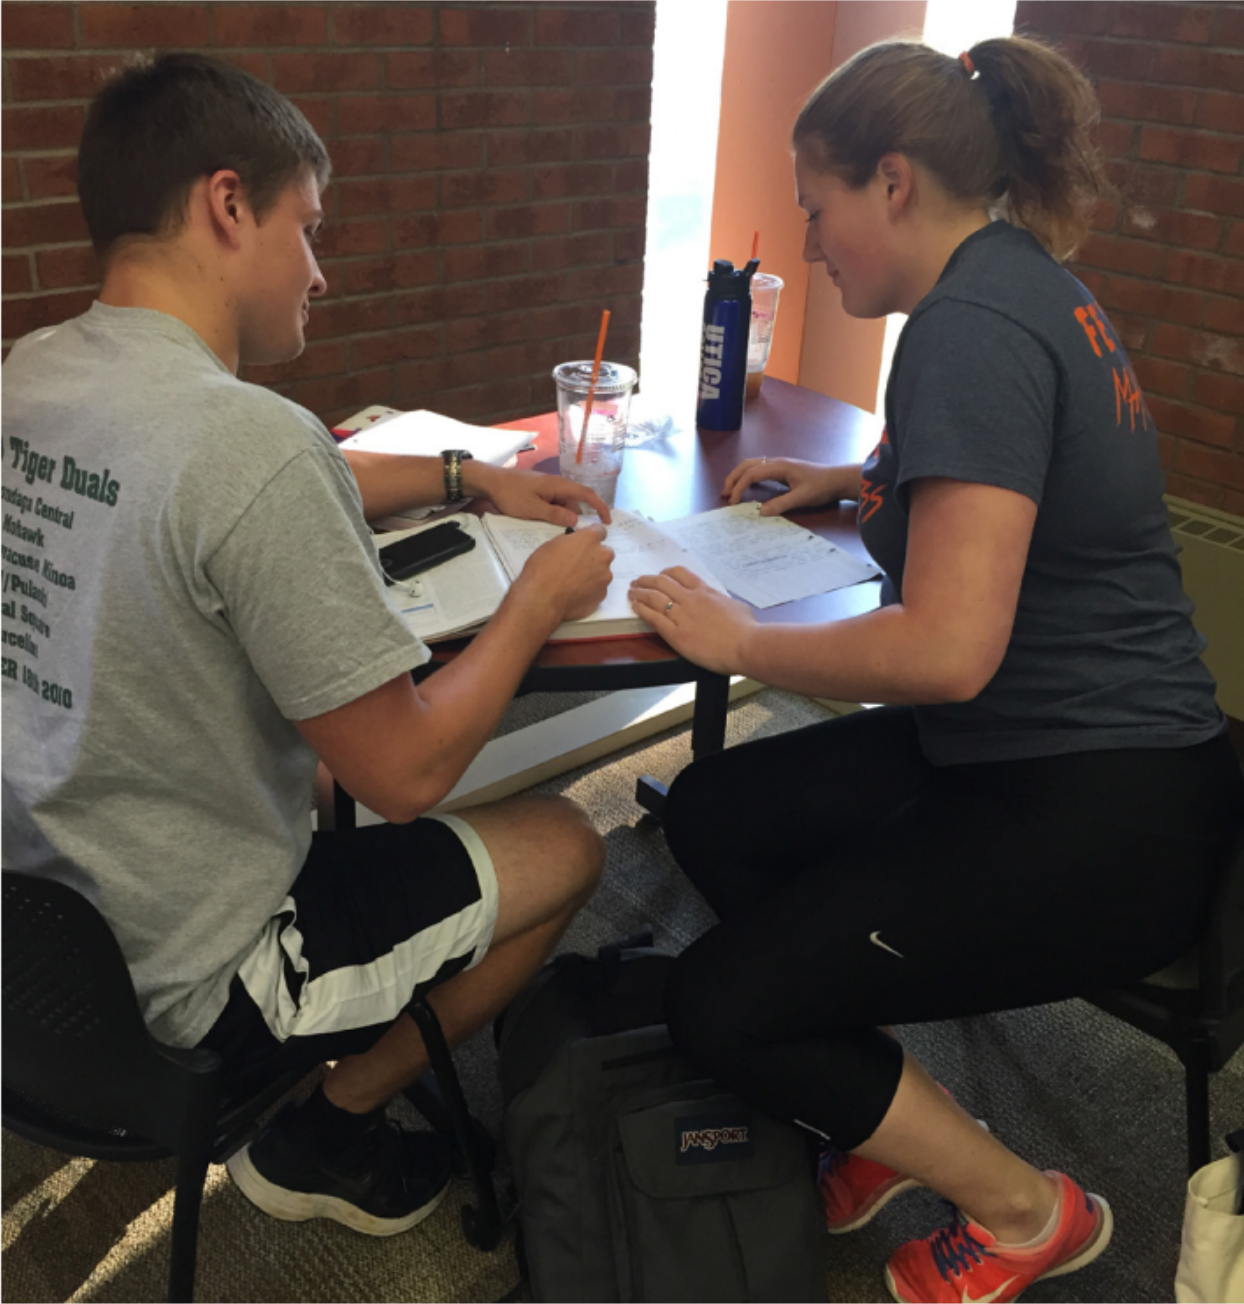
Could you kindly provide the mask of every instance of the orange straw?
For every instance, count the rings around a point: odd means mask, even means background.
[[[587,431],[591,415],[610,317],[610,310],[606,309],[602,313],[601,324],[587,399],[585,404],[583,421],[575,459],[577,465],[582,463]]]
[[[759,240],[759,232],[758,230],[754,232],[751,254],[751,259],[755,260],[758,256]]]

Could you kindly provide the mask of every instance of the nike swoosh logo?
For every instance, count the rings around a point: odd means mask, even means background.
[[[961,1296],[961,1304],[994,1304],[1017,1279],[1013,1276],[991,1293],[977,1297],[971,1296],[966,1289]]]
[[[879,930],[871,933],[869,937],[870,942],[876,946],[890,953],[898,958],[906,958],[902,954],[884,942],[880,940]]]

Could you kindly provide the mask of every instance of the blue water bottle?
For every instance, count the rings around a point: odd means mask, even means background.
[[[730,260],[716,260],[709,276],[704,308],[699,395],[696,419],[697,426],[711,431],[733,431],[741,427],[746,377],[746,366],[751,317],[751,279],[759,265],[759,259],[753,259],[737,271]]]

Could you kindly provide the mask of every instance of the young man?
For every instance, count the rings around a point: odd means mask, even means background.
[[[296,108],[258,80],[209,58],[174,53],[120,74],[93,101],[79,151],[79,195],[105,275],[100,299],[83,316],[19,342],[3,371],[5,866],[65,878],[94,898],[121,941],[149,1027],[166,1043],[218,1049],[235,1082],[297,1064],[337,1061],[315,1094],[230,1163],[236,1182],[260,1207],[281,1218],[331,1217],[372,1235],[403,1231],[435,1208],[448,1183],[448,1153],[437,1137],[402,1133],[384,1121],[385,1102],[427,1068],[422,1040],[405,1010],[415,989],[440,983],[432,999],[451,1043],[480,1028],[540,965],[598,880],[603,846],[578,809],[559,800],[510,800],[451,816],[417,818],[445,796],[489,737],[533,657],[559,622],[588,613],[605,594],[612,556],[599,526],[564,535],[534,553],[496,617],[461,656],[418,687],[409,673],[430,655],[389,604],[364,518],[477,493],[508,513],[571,524],[576,498],[609,515],[593,495],[559,478],[438,458],[343,457],[320,422],[302,408],[237,378],[238,366],[297,357],[312,300],[326,289],[312,249],[330,164],[322,143]],[[317,760],[390,824],[311,838],[308,813]]]

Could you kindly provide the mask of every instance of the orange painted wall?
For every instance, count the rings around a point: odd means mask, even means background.
[[[839,5],[829,0],[732,0],[728,4],[716,180],[712,219],[711,254],[742,264],[750,254],[753,231],[761,231],[761,270],[782,277],[785,283],[780,301],[768,373],[791,382],[799,380],[808,269],[802,261],[803,216],[796,204],[789,142],[791,126],[809,92],[832,67],[836,12],[864,5]]]
[[[852,319],[842,310],[839,292],[819,266],[811,270],[805,314],[799,384],[871,411],[874,407],[882,357],[885,321]],[[921,39],[925,14],[925,0],[857,0],[839,5],[831,62],[825,69],[826,73],[874,41],[898,36]]]

